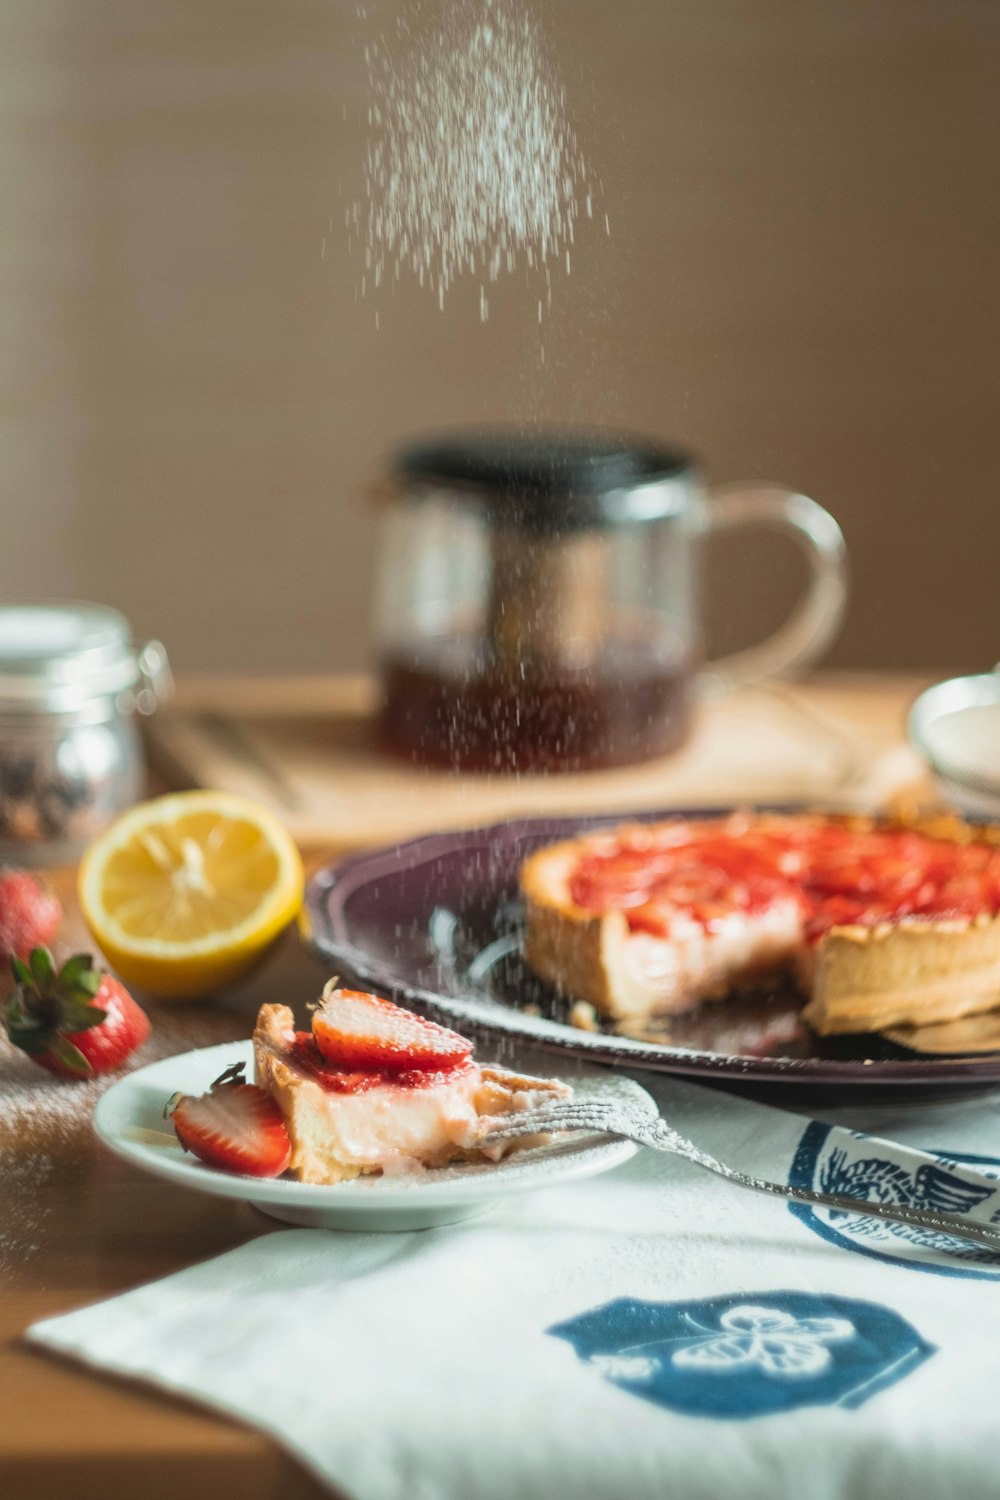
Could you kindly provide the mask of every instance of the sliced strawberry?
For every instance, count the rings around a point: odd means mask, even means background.
[[[88,954],[72,956],[58,971],[47,947],[33,947],[27,963],[16,957],[10,961],[17,984],[0,1017],[11,1042],[27,1053],[36,1063],[56,1075],[83,1078],[116,1070],[150,1034],[150,1020],[119,981],[96,967]]]
[[[395,1088],[417,1091],[436,1087],[444,1083],[454,1082],[464,1070],[475,1071],[475,1066],[470,1058],[451,1063],[447,1068],[426,1069],[422,1068],[388,1072],[383,1067],[377,1070],[348,1068],[330,1061],[320,1052],[313,1033],[297,1030],[291,1050],[291,1058],[327,1091],[342,1094],[358,1094],[389,1085]]]
[[[213,1083],[209,1092],[200,1096],[174,1095],[164,1112],[170,1115],[182,1146],[206,1164],[224,1171],[265,1178],[277,1177],[288,1168],[291,1157],[291,1144],[285,1121],[276,1103],[262,1088],[244,1081],[243,1064],[230,1068]]]
[[[313,1033],[320,1052],[330,1061],[344,1068],[398,1073],[409,1070],[445,1070],[467,1059],[472,1051],[472,1043],[460,1035],[373,994],[349,990],[332,989],[324,992],[323,1000],[313,1014]]]

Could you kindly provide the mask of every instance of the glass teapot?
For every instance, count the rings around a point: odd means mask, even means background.
[[[375,593],[374,639],[381,675],[380,735],[387,749],[416,762],[486,772],[573,771],[623,765],[666,754],[679,746],[688,734],[695,695],[801,667],[822,652],[840,620],[846,595],[843,538],[834,519],[812,499],[774,486],[737,486],[706,494],[694,463],[682,453],[626,437],[569,431],[526,433],[513,429],[454,434],[407,447],[396,455],[388,481],[381,486],[381,534]],[[715,662],[702,663],[697,553],[706,533],[760,523],[794,535],[812,564],[809,586],[794,615],[761,645]]]

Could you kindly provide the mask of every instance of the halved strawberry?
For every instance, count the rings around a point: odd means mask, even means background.
[[[261,1087],[246,1082],[243,1064],[235,1064],[214,1081],[209,1092],[200,1096],[174,1094],[163,1112],[171,1118],[182,1146],[208,1165],[230,1172],[259,1177],[277,1177],[288,1168],[291,1157],[291,1143],[285,1121],[276,1103]]]
[[[318,1048],[325,1058],[343,1068],[397,1073],[411,1069],[445,1070],[467,1059],[472,1051],[472,1043],[462,1036],[371,993],[350,990],[332,989],[328,986],[313,1016],[313,1032]]]

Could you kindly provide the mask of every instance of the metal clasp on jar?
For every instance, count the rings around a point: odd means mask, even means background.
[[[173,693],[173,678],[165,648],[159,640],[148,641],[137,656],[138,682],[121,696],[120,705],[123,712],[134,711],[143,716],[152,715],[160,704],[168,699]]]

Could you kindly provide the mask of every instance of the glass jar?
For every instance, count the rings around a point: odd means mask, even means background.
[[[381,736],[387,750],[417,762],[487,772],[574,771],[630,764],[674,751],[687,737],[696,693],[789,670],[814,658],[831,637],[843,611],[845,579],[843,539],[834,518],[809,498],[775,486],[741,486],[707,496],[696,467],[684,454],[612,434],[499,430],[452,435],[399,452],[382,493],[381,542],[375,593],[374,633],[382,684]],[[800,542],[811,564],[811,582],[795,613],[770,640],[718,662],[702,662],[698,554],[701,537],[711,531],[760,524],[784,531]]]
[[[83,603],[12,604],[0,607],[0,861],[21,864],[58,863],[77,859],[87,842],[144,792],[145,766],[134,714],[151,714],[171,686],[165,648],[154,640],[136,651],[127,620],[115,610]]]

